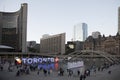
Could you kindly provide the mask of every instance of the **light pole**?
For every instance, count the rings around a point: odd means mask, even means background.
[[[117,44],[116,49],[116,55],[118,55],[119,51],[119,46]]]
[[[119,53],[120,45],[120,40],[119,42],[120,39],[118,39],[118,55],[120,55]]]

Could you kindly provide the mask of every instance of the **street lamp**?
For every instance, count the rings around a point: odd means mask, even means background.
[[[117,50],[116,51],[118,56],[119,50],[119,46],[117,45],[116,48]]]

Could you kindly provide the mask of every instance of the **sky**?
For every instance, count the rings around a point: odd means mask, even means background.
[[[42,35],[47,34],[53,35],[63,33],[65,32],[66,34],[66,41],[71,41],[71,40],[73,37],[73,29],[74,25],[81,23],[86,23],[88,26],[88,35],[90,35],[93,33],[91,32],[97,31],[101,32],[102,36],[104,34],[107,36],[111,35],[115,36],[118,30],[118,7],[120,7],[120,0],[0,0],[0,11],[9,12],[14,12],[19,10],[21,6],[21,3],[28,3],[28,12],[27,31],[27,41],[35,41],[38,43],[40,43],[40,38],[42,38]]]

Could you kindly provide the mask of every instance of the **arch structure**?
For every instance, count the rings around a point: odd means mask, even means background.
[[[109,54],[109,53],[101,51],[85,50],[80,50],[82,51],[75,51],[71,53],[64,58],[65,59],[69,57],[72,57],[68,60],[76,59],[82,57],[97,57],[95,58],[99,57],[102,57],[108,60],[108,61],[113,63],[119,61],[115,56]]]

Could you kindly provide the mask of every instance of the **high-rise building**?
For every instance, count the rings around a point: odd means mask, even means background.
[[[118,32],[120,35],[120,6],[118,9]]]
[[[26,41],[27,36],[26,38],[27,34],[27,5],[28,4],[25,3],[21,4],[21,6],[20,10],[19,10],[15,12],[0,12],[0,45],[10,46],[10,47],[14,48],[14,51],[19,52],[23,52],[24,54],[27,50]]]
[[[74,41],[85,41],[88,35],[88,28],[86,23],[81,23],[74,26],[74,39],[73,37]]]
[[[54,35],[50,35],[46,37],[41,38],[40,41],[40,51],[41,53],[52,54],[64,54],[65,52],[65,33],[61,33],[61,34]]]

